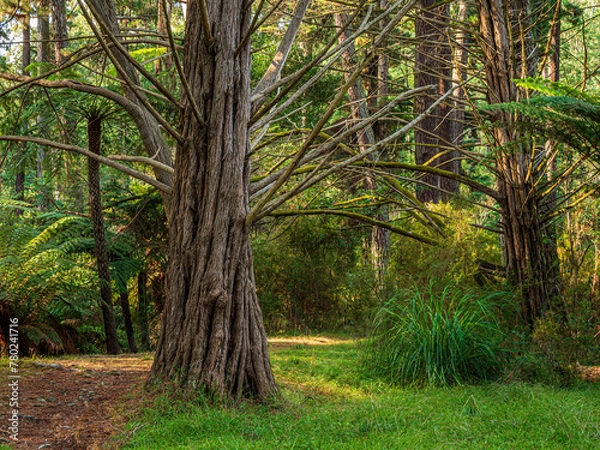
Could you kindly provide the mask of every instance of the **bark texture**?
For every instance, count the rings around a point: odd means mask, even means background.
[[[88,177],[90,214],[92,222],[98,275],[100,283],[101,305],[106,342],[107,354],[120,354],[120,348],[116,328],[113,306],[108,254],[106,244],[101,197],[100,184],[99,162],[88,157]],[[101,141],[102,120],[98,118],[89,118],[88,123],[89,150],[100,155]]]
[[[249,142],[247,128],[250,115],[250,47],[247,43],[236,52],[249,28],[251,12],[246,0],[209,0],[207,2],[213,41],[209,41],[202,29],[199,2],[188,3],[185,41],[184,68],[194,97],[206,123],[206,128],[199,127],[187,98],[183,99],[185,107],[181,114],[179,131],[185,138],[185,143],[178,148],[170,222],[169,260],[167,272],[166,303],[163,313],[161,334],[150,380],[172,379],[185,389],[208,391],[222,398],[237,400],[243,396],[265,399],[277,390],[270,367],[268,345],[256,293],[252,255],[245,219],[248,212],[248,191],[250,167],[247,157]]]
[[[419,12],[415,22],[417,46],[416,52],[415,87],[437,85],[436,96],[421,95],[415,99],[414,110],[415,117],[422,114],[434,103],[436,98],[445,94],[451,87],[451,55],[448,36],[449,16],[449,6],[445,3],[441,4],[434,0],[418,0]],[[456,173],[459,171],[456,153],[448,145],[452,140],[452,122],[450,118],[450,105],[445,101],[423,119],[415,130],[415,159],[417,164],[426,164]],[[424,203],[437,203],[448,199],[459,190],[459,185],[456,181],[433,174],[426,174],[421,179],[423,185],[419,186],[416,193],[418,200]]]

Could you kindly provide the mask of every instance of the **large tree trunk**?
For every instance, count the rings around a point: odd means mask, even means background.
[[[250,46],[246,44],[236,51],[249,28],[251,12],[247,0],[207,0],[213,42],[202,29],[199,2],[188,3],[184,70],[194,97],[206,122],[204,129],[197,123],[187,99],[183,99],[186,106],[181,115],[179,131],[187,139],[178,149],[170,219],[169,258],[167,273],[167,302],[163,313],[161,334],[150,380],[173,379],[184,389],[208,391],[226,399],[238,399],[243,396],[265,399],[277,390],[270,366],[268,345],[256,293],[253,269],[253,259],[245,220],[248,210],[248,191],[250,167],[247,157],[249,142],[247,128],[250,112]]]
[[[434,85],[438,86],[436,96],[444,95],[451,87],[451,61],[452,57],[448,40],[449,10],[448,3],[441,4],[434,0],[419,0],[417,4],[420,10],[415,21],[417,46],[416,50],[415,87]],[[452,139],[452,122],[450,118],[450,105],[444,101],[421,121],[415,131],[415,159],[417,164],[427,164],[457,173],[459,169],[456,152],[452,151],[449,145]],[[459,184],[454,180],[432,174],[426,174],[421,179],[423,185],[419,186],[416,193],[418,200],[424,203],[437,203],[450,198],[452,193],[458,192]],[[428,95],[420,95],[415,99],[414,110],[415,117],[422,114],[434,103],[436,98]]]
[[[504,237],[504,251],[509,279],[520,292],[522,317],[529,326],[533,326],[536,320],[543,316],[549,305],[551,287],[557,274],[552,270],[555,264],[544,250],[544,242],[549,238],[548,232],[541,220],[543,198],[537,188],[538,183],[545,172],[531,171],[529,167],[534,167],[533,161],[542,149],[535,148],[515,130],[499,126],[493,130],[497,151],[498,187]],[[524,94],[513,84],[513,79],[529,75],[533,72],[535,61],[521,56],[534,54],[531,41],[523,32],[529,33],[528,22],[529,5],[526,0],[513,1],[507,4],[502,0],[481,0],[479,4],[480,29],[486,68],[487,96],[490,104],[518,101]],[[514,123],[519,118],[502,112],[497,118],[499,123]]]
[[[90,215],[92,220],[98,275],[100,283],[101,308],[106,339],[106,348],[108,354],[119,354],[120,350],[113,308],[112,291],[110,278],[108,254],[106,245],[100,185],[99,162],[88,157],[88,177],[89,193]],[[101,130],[102,120],[98,118],[89,118],[88,123],[89,150],[100,155],[101,141]]]

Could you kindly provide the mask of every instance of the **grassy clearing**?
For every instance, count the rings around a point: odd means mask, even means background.
[[[581,384],[566,389],[524,384],[500,384],[418,389],[396,388],[366,377],[358,368],[358,344],[350,341],[300,341],[274,343],[272,362],[284,399],[277,405],[244,405],[239,409],[213,408],[200,405],[177,404],[162,396],[135,421],[129,424],[127,449],[320,449],[600,449],[600,385]]]

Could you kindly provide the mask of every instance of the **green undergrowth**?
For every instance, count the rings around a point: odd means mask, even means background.
[[[238,408],[209,407],[200,400],[193,404],[175,401],[171,397],[161,396],[135,420],[130,423],[119,444],[124,449],[305,449],[552,449],[600,449],[600,387],[578,382],[567,389],[522,383],[504,384],[493,383],[434,388],[405,388],[395,387],[364,375],[358,365],[360,345],[354,341],[343,340],[324,343],[274,343],[272,351],[273,366],[283,397],[269,405],[243,404]]]

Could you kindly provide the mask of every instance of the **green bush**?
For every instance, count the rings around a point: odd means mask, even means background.
[[[365,349],[365,362],[375,373],[395,383],[421,385],[449,385],[475,382],[497,378],[502,373],[505,352],[498,346],[504,336],[493,313],[495,294],[477,298],[472,294],[447,285],[437,293],[435,284],[431,283],[428,292],[422,292],[418,288],[399,294],[386,303],[377,313],[371,334]]]
[[[376,278],[371,267],[364,263],[362,258],[363,244],[360,233],[345,233],[343,221],[324,217],[316,217],[290,222],[280,222],[284,230],[273,240],[266,233],[255,236],[253,240],[254,261],[258,294],[268,333],[343,331],[364,333],[369,323],[367,318],[377,302],[376,295]]]

